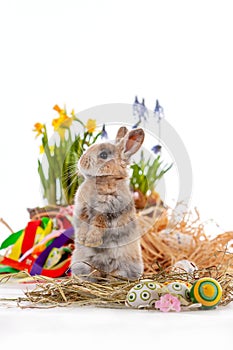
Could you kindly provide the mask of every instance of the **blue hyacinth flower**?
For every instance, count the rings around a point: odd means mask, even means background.
[[[164,111],[163,107],[159,104],[159,102],[157,98],[156,103],[154,111],[154,115],[158,120],[159,121],[164,118]]]
[[[161,152],[162,146],[158,144],[158,145],[153,146],[151,150],[156,154],[157,154]]]
[[[139,104],[139,117],[140,119],[144,119],[145,121],[147,120],[148,112],[147,107],[145,105],[145,100],[143,97],[142,101],[143,102]]]
[[[135,96],[135,99],[133,105],[133,114],[134,116],[138,116],[139,114],[140,103],[139,102],[137,96]]]
[[[104,123],[102,128],[101,135],[101,139],[106,138],[104,139],[108,139],[108,135],[105,128],[105,124]]]

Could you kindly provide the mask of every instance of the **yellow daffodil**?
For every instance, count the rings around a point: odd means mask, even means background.
[[[90,119],[88,119],[86,124],[85,126],[87,130],[89,133],[93,133],[95,131],[96,127],[96,120]]]
[[[44,124],[39,123],[35,123],[37,124],[34,124],[34,128],[33,131],[37,133],[36,136],[37,137],[42,134],[44,133],[45,129],[45,128]]]
[[[62,140],[63,138],[64,140],[65,130],[65,129],[70,127],[72,124],[73,120],[65,115],[60,115],[60,117],[53,120],[52,123],[54,130],[58,132]]]
[[[56,105],[52,108],[59,113],[63,110],[57,105]]]
[[[59,118],[61,117],[57,118],[56,118],[52,120],[52,126],[53,126],[55,131],[59,131],[58,130],[61,126],[63,119],[64,118]]]
[[[44,152],[44,146],[42,145],[39,146],[40,152],[40,154],[43,154]]]
[[[61,126],[63,127],[67,127],[67,128],[71,126],[73,121],[74,120],[66,115],[64,115],[63,118]]]
[[[55,131],[57,131],[62,139],[64,139],[64,136],[65,132],[64,128],[68,128],[72,125],[73,119],[73,118],[68,117],[65,110],[61,109],[58,105],[56,105],[52,108],[55,110],[59,113],[59,117],[54,119],[53,118],[52,125],[53,126]]]

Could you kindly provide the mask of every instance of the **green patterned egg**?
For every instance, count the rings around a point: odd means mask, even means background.
[[[190,294],[191,284],[187,282],[179,281],[175,281],[173,282],[165,282],[164,285],[165,286],[167,291],[172,294],[175,295],[180,296],[186,300],[186,301],[190,301]]]
[[[148,308],[153,307],[155,302],[159,300],[159,296],[158,292],[161,288],[160,284],[155,282],[152,280],[142,280],[142,281],[131,288],[127,295],[126,300],[126,305],[134,308],[144,308],[142,307]]]

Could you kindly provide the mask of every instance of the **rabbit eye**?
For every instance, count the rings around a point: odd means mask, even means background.
[[[107,159],[108,155],[106,151],[102,151],[99,156],[99,157],[103,159]]]

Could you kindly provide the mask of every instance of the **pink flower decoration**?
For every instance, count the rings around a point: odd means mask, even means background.
[[[156,309],[157,307],[160,311],[165,312],[171,311],[173,310],[177,312],[179,312],[181,309],[180,302],[178,298],[170,294],[166,294],[162,296],[161,296],[160,300],[156,301],[155,306]]]

